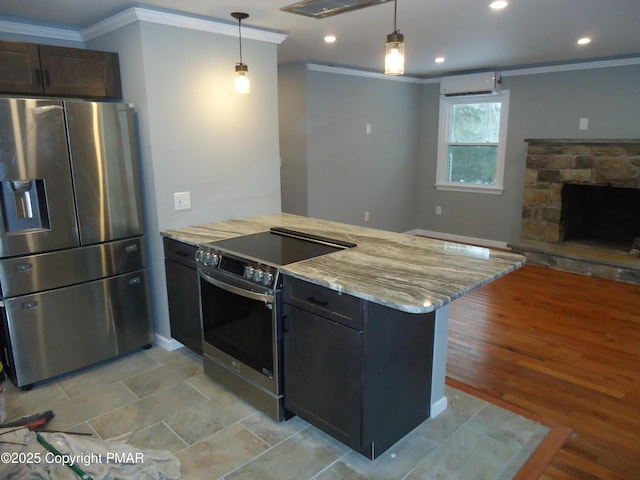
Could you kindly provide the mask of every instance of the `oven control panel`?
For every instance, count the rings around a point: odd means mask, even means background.
[[[210,273],[214,271],[222,271],[255,284],[270,288],[274,288],[278,275],[278,269],[272,266],[217,250],[202,247],[196,251],[195,259],[198,269],[206,273]]]

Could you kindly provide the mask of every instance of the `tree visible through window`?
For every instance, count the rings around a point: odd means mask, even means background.
[[[504,138],[506,138],[506,114],[508,110],[508,92],[501,92],[501,94],[481,97],[469,97],[441,98],[440,137],[438,152],[438,186],[472,187],[502,189],[502,170],[504,162]]]

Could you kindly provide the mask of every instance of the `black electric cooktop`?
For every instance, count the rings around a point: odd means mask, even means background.
[[[344,249],[356,246],[355,244],[286,229],[274,228],[269,231],[262,232],[209,243],[207,246],[241,257],[276,266],[280,266],[323,255]]]

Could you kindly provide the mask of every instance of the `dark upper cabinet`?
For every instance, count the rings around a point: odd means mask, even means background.
[[[39,56],[38,45],[25,43],[4,41],[0,40],[0,92],[5,93],[32,93],[37,94],[43,92],[42,80]]]
[[[18,42],[0,41],[0,93],[25,94],[36,94],[88,98],[122,98],[118,53],[44,45],[40,45]]]
[[[44,89],[45,93],[53,95],[91,97],[122,98],[118,57],[117,53],[40,45],[39,47]]]

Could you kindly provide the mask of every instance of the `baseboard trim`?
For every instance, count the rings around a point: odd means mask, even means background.
[[[438,400],[431,405],[430,416],[432,418],[436,417],[442,413],[447,410],[448,405],[448,401],[446,396],[443,396]]]
[[[481,246],[495,248],[508,249],[508,243],[499,241],[492,240],[445,233],[420,229],[415,229],[404,233],[412,235],[416,235],[434,238],[442,240],[457,242]]]
[[[168,338],[161,335],[155,332],[155,344],[160,347],[168,351],[172,351],[185,346],[173,338]]]

